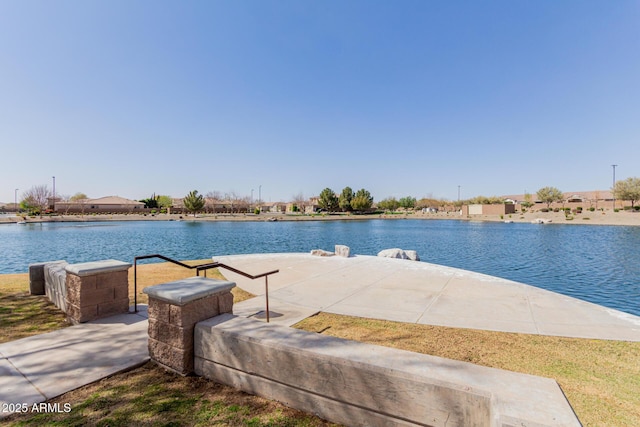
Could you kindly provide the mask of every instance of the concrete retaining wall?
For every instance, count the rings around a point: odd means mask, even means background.
[[[66,296],[67,296],[66,281],[66,272],[65,267],[69,264],[65,261],[58,261],[56,262],[48,263],[44,265],[45,293],[52,302],[60,309],[66,313],[67,309]]]
[[[462,206],[462,212],[463,216],[476,215],[504,215],[511,214],[515,213],[515,204],[505,203],[507,204],[494,204],[490,205],[486,204],[482,205],[481,204],[465,205]]]
[[[29,267],[30,295],[45,295],[60,309],[66,312],[66,292],[65,279],[66,275],[65,266],[69,264],[65,261],[62,260],[58,261],[54,261],[30,264]]]
[[[280,401],[290,406],[348,426],[537,426],[581,426],[556,382],[549,379],[514,373],[441,358],[329,337],[225,314],[196,324],[194,337],[195,373],[266,398]]]

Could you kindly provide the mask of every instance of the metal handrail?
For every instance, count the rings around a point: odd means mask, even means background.
[[[265,278],[265,290],[266,312],[266,321],[269,322],[268,280],[268,276],[279,272],[279,269],[274,270],[256,275],[252,275],[222,263],[216,262],[201,264],[193,266],[183,263],[160,254],[151,254],[149,255],[138,256],[134,257],[134,309],[136,313],[138,312],[137,305],[137,261],[140,260],[154,258],[159,258],[188,269],[196,269],[196,276],[200,276],[200,271],[204,271],[204,277],[206,277],[206,271],[213,268],[224,268],[238,274],[253,280],[263,277]]]

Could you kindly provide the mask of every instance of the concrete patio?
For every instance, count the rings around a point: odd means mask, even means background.
[[[269,277],[269,294],[271,321],[286,324],[293,324],[314,313],[323,312],[411,323],[533,334],[614,340],[640,341],[640,317],[520,283],[468,271],[422,262],[366,256],[342,257],[319,257],[306,254],[256,254],[214,257],[216,261],[228,264],[251,274],[257,274],[277,268],[280,272]],[[264,316],[264,279],[251,280],[222,269],[223,275],[244,289],[260,297],[234,305],[234,313],[248,317],[252,315]]]

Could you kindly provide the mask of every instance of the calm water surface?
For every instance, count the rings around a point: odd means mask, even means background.
[[[26,272],[30,263],[60,259],[64,259],[71,263],[110,258],[132,262],[134,256],[155,253],[160,253],[176,259],[202,259],[217,255],[283,252],[306,252],[317,248],[332,250],[335,244],[346,244],[355,254],[374,255],[381,250],[394,247],[417,250],[423,261],[484,273],[536,286],[635,314],[640,316],[640,227],[609,226],[513,224],[438,220],[368,220],[364,221],[296,222],[160,222],[49,223],[22,225],[0,225],[0,273]]]

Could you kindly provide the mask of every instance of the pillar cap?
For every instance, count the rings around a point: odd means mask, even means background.
[[[212,295],[229,291],[236,286],[235,282],[225,281],[196,276],[162,284],[147,287],[142,291],[151,298],[162,300],[171,304],[181,306],[193,301],[207,297]]]
[[[133,264],[111,259],[109,260],[105,260],[66,265],[65,270],[69,273],[82,277],[109,272],[124,271],[128,270]]]

